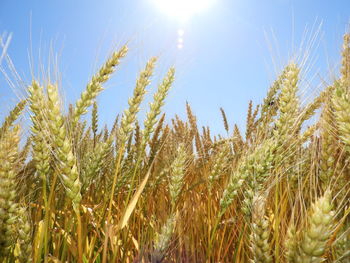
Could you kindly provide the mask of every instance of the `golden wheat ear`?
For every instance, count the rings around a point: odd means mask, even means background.
[[[228,161],[230,153],[230,148],[228,143],[225,143],[218,148],[218,153],[215,155],[212,168],[211,169],[210,174],[208,177],[208,187],[210,191],[213,187],[214,183],[222,176],[229,162]]]
[[[266,202],[265,198],[257,194],[253,196],[252,207],[252,229],[250,237],[250,249],[252,254],[251,261],[252,262],[270,263],[273,259],[271,252],[271,247],[269,242],[270,238],[270,223],[265,216],[265,208]]]
[[[18,118],[20,116],[24,109],[27,103],[27,101],[26,100],[22,100],[17,104],[5,119],[1,127],[0,128],[0,137],[2,137],[6,132]]]
[[[29,220],[30,218],[25,208],[22,207],[17,210],[18,236],[18,241],[20,249],[20,251],[18,257],[18,261],[21,263],[31,263],[32,261],[32,232],[31,225]]]
[[[12,246],[14,245],[16,229],[16,212],[18,208],[18,204],[15,201],[17,197],[16,188],[17,185],[16,180],[16,166],[18,155],[18,150],[20,138],[20,130],[18,125],[13,128],[7,129],[2,138],[0,138],[0,259],[4,260],[8,256]]]

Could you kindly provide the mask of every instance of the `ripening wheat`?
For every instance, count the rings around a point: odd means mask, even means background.
[[[41,83],[35,79],[28,85],[28,97],[18,103],[5,119],[0,128],[0,262],[21,262],[197,262],[350,262],[349,170],[350,152],[350,34],[344,37],[341,72],[310,104],[303,107],[299,95],[302,67],[293,61],[287,64],[269,90],[261,105],[249,104],[246,129],[244,133],[235,125],[231,128],[224,109],[220,109],[226,135],[212,135],[209,127],[198,128],[196,117],[188,103],[186,107],[188,120],[181,120],[177,115],[168,122],[162,108],[175,80],[175,69],[171,67],[158,86],[144,121],[140,125],[137,115],[155,73],[157,58],[151,58],[140,73],[127,108],[115,121],[112,129],[99,127],[98,110],[105,105],[98,105],[96,99],[106,82],[121,64],[129,49],[125,45],[114,53],[91,79],[75,105],[70,105],[68,114],[60,96],[58,83]],[[30,127],[27,134],[17,121],[26,109],[30,115]],[[317,112],[321,112],[314,124],[310,120]],[[92,105],[91,120],[85,115]]]

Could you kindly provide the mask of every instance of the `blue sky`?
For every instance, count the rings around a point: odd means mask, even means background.
[[[111,124],[117,114],[127,107],[127,99],[131,95],[137,75],[150,56],[160,56],[155,77],[146,101],[142,107],[141,119],[148,108],[148,104],[157,84],[170,66],[175,65],[177,69],[177,79],[164,108],[169,118],[177,114],[185,117],[185,101],[189,102],[201,125],[210,125],[214,133],[223,130],[219,107],[223,107],[227,113],[230,124],[238,123],[241,128],[244,124],[249,99],[258,104],[263,98],[276,73],[305,39],[308,44],[322,21],[321,30],[313,46],[310,58],[306,63],[305,77],[311,81],[304,81],[301,89],[311,94],[319,91],[321,80],[329,80],[333,70],[339,66],[339,55],[343,33],[349,28],[350,0],[269,0],[263,1],[251,0],[216,0],[210,9],[195,15],[184,24],[158,10],[151,0],[104,0],[99,1],[85,0],[20,1],[16,0],[0,0],[0,32],[12,32],[12,40],[8,52],[24,82],[29,84],[31,80],[29,53],[35,62],[33,68],[36,76],[40,76],[40,65],[47,69],[52,63],[47,61],[51,50],[58,56],[59,72],[66,102],[74,102],[78,97],[92,75],[110,53],[125,42],[129,42],[130,52],[114,76],[106,85],[106,89],[98,98],[100,109],[100,122]],[[0,102],[8,110],[16,100],[16,93],[7,84],[4,77],[0,75]],[[177,47],[178,29],[184,29],[184,46],[180,51]],[[303,54],[308,49],[304,46],[299,53]]]

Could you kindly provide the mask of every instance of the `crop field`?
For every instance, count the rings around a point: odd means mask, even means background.
[[[132,96],[128,99],[128,108],[117,116],[111,129],[99,126],[99,110],[108,106],[95,101],[112,74],[116,74],[128,52],[128,46],[122,46],[112,54],[91,79],[75,104],[65,105],[59,83],[34,79],[27,86],[26,99],[19,101],[0,124],[0,263],[51,262],[105,263],[110,262],[285,262],[293,263],[350,262],[350,166],[350,34],[345,34],[342,48],[340,73],[308,104],[303,106],[299,88],[302,66],[291,59],[271,85],[264,100],[258,105],[248,104],[245,130],[230,126],[223,108],[220,115],[225,132],[220,135],[211,133],[211,127],[199,127],[190,103],[186,105],[187,118],[166,116],[162,109],[176,77],[175,67],[169,69],[158,86],[144,120],[140,121],[138,114],[154,75],[158,73],[157,57],[150,58],[138,76]],[[22,125],[24,117],[30,126]]]

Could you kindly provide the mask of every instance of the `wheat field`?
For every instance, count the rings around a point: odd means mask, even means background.
[[[2,122],[0,130],[0,262],[54,262],[104,263],[111,262],[269,262],[311,263],[326,262],[350,262],[350,208],[349,204],[350,154],[350,34],[345,34],[340,72],[330,85],[324,85],[323,91],[309,104],[302,106],[299,88],[301,67],[294,61],[289,62],[269,89],[264,101],[258,105],[249,104],[245,131],[241,131],[237,125],[230,127],[224,110],[220,109],[226,134],[213,136],[209,127],[199,127],[190,105],[186,104],[187,120],[181,120],[177,115],[168,122],[162,109],[175,77],[175,68],[170,68],[159,85],[142,124],[137,116],[157,66],[157,57],[151,58],[139,74],[132,97],[128,101],[129,107],[116,118],[112,128],[99,127],[98,109],[105,105],[97,105],[96,98],[128,52],[127,45],[113,53],[88,84],[76,103],[66,108],[58,91],[62,88],[57,83],[33,81],[28,85],[26,98],[18,103]],[[29,112],[30,119],[29,137],[19,123],[24,114]]]

